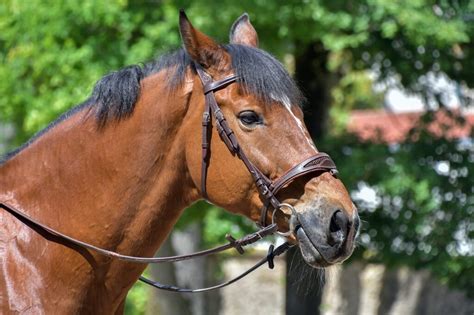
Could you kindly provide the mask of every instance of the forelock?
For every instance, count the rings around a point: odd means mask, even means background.
[[[224,46],[231,56],[233,70],[238,77],[243,89],[244,93],[256,95],[261,100],[267,103],[272,103],[277,102],[288,107],[292,105],[300,105],[304,102],[304,97],[294,81],[279,61],[267,52],[253,47],[235,44],[230,44]]]

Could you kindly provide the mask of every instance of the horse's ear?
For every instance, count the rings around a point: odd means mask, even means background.
[[[180,32],[184,47],[187,52],[192,59],[206,69],[213,67],[218,67],[221,62],[225,59],[225,51],[212,39],[198,30],[194,28],[188,19],[183,9],[180,11],[179,26]]]
[[[235,21],[231,28],[230,33],[230,44],[238,44],[245,45],[253,47],[258,47],[259,42],[257,32],[253,26],[250,22],[248,14],[244,13]]]

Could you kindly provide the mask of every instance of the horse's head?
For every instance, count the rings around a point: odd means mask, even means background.
[[[216,81],[233,74],[237,75],[237,81],[215,92],[215,98],[238,142],[241,149],[257,169],[270,180],[278,179],[290,169],[318,153],[303,123],[303,113],[300,107],[303,97],[283,66],[271,56],[258,48],[258,36],[246,15],[241,16],[231,28],[229,45],[222,46],[194,28],[182,12],[180,19],[180,29],[185,49],[192,60]],[[357,211],[341,181],[335,177],[333,173],[323,169],[310,172],[285,183],[276,195],[277,200],[292,205],[275,211],[270,207],[265,219],[269,222],[274,219],[281,231],[287,231],[291,227],[290,241],[298,243],[302,254],[307,263],[315,267],[327,266],[344,260],[352,253],[359,222]],[[257,222],[261,219],[261,209],[265,201],[248,169],[236,155],[230,152],[224,142],[220,140],[214,119],[212,128],[206,186],[207,200],[234,212],[242,214]],[[203,86],[198,74],[194,71],[189,73],[190,91],[189,120],[186,137],[186,157],[190,174],[196,186],[196,190],[203,194],[201,183],[201,120],[205,105]]]

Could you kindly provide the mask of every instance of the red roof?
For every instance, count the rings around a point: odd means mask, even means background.
[[[382,141],[388,143],[394,143],[401,142],[407,135],[410,130],[420,124],[419,119],[423,112],[397,113],[397,114],[379,110],[356,110],[351,113],[347,128],[348,131],[355,134],[362,140]],[[429,130],[435,135],[442,136],[445,129],[447,138],[463,138],[471,136],[471,131],[474,127],[474,114],[462,114],[467,123],[464,126],[460,125],[444,111],[437,111],[435,114],[436,120],[429,125]],[[457,111],[456,115],[460,115]]]

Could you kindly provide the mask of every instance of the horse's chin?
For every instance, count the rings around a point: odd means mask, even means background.
[[[308,265],[314,268],[322,268],[327,267],[332,265],[325,260],[319,252],[315,246],[306,234],[303,228],[301,226],[296,232],[296,234],[300,250],[304,260]]]

